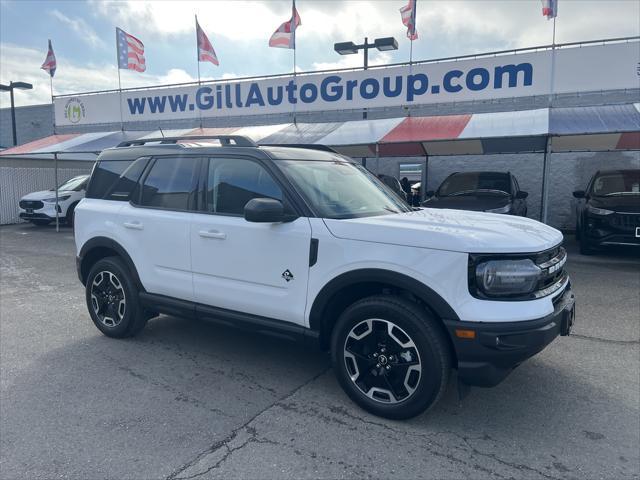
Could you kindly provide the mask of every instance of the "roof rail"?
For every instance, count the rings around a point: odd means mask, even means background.
[[[219,140],[222,146],[255,147],[259,146],[255,142],[248,137],[239,135],[206,135],[204,136],[193,136],[171,137],[145,138],[121,142],[117,147],[143,146],[148,143],[171,144],[176,144],[182,141],[216,140]]]
[[[269,144],[260,144],[261,146],[270,147],[280,147],[297,148],[315,150],[320,151],[324,151],[338,154],[338,152],[333,148],[323,144],[299,144],[291,143],[293,144],[277,143],[271,143]]]

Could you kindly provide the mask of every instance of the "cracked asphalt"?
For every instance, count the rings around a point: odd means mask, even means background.
[[[572,239],[567,239],[570,271],[578,305],[574,335],[557,339],[544,351],[518,368],[506,381],[494,389],[473,389],[460,404],[453,380],[443,400],[428,414],[403,422],[385,420],[367,414],[351,403],[336,384],[327,355],[284,340],[243,333],[211,324],[163,316],[150,322],[141,335],[128,341],[104,338],[91,323],[84,301],[84,290],[76,278],[72,231],[21,225],[0,227],[0,479],[101,478],[159,479],[216,478],[528,478],[533,479],[640,478],[640,259],[631,252],[615,252],[589,257],[579,255]]]

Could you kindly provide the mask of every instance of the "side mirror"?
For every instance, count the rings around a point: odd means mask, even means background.
[[[427,191],[426,190],[425,194],[427,197],[431,197],[435,195],[435,191],[431,190]]]
[[[526,199],[528,196],[528,192],[524,191],[518,191],[515,196],[515,199]]]
[[[586,196],[586,192],[581,190],[577,190],[579,191],[574,191],[573,194],[574,197],[579,199],[581,198],[585,198]]]
[[[255,198],[246,203],[244,210],[244,219],[250,222],[263,223],[277,223],[285,221],[284,207],[281,201],[269,198]]]

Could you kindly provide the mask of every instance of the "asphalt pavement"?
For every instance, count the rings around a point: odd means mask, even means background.
[[[70,229],[39,228],[26,224],[0,227],[0,479],[105,478],[157,479],[216,478],[450,478],[613,479],[640,478],[640,258],[627,250],[586,257],[579,254],[572,239],[567,239],[569,263],[577,304],[577,323],[572,336],[559,338],[544,351],[515,370],[501,385],[492,389],[475,389],[460,403],[453,379],[443,400],[429,413],[408,421],[389,421],[368,414],[351,403],[335,381],[327,355],[288,341],[240,332],[208,323],[163,316],[151,321],[137,338],[117,341],[101,335],[91,322],[75,270],[73,237]]]

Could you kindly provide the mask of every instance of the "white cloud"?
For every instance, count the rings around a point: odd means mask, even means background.
[[[105,43],[89,25],[81,18],[71,19],[58,10],[50,11],[51,16],[58,20],[69,27],[73,31],[84,41],[95,47],[106,47]]]
[[[152,37],[176,36],[193,31],[195,13],[203,27],[213,38],[219,35],[242,43],[266,40],[290,14],[290,1],[182,1],[178,4],[167,1],[139,0],[92,0],[97,13],[118,23],[123,27],[131,27],[135,33]],[[475,0],[425,1],[418,4],[418,29],[422,38],[445,37],[464,44],[468,39],[489,38],[502,42],[505,47],[541,45],[550,41],[551,24],[542,17],[540,0]],[[299,46],[323,38],[337,40],[358,40],[366,36],[394,36],[403,40],[407,30],[401,23],[399,10],[406,0],[352,1],[299,1],[297,7],[302,19],[302,26],[298,34]],[[561,2],[558,20],[558,41],[574,41],[639,34],[640,2],[632,0],[607,0],[606,21],[602,18],[602,2],[583,0]],[[485,47],[480,43],[474,51],[482,51]]]
[[[314,62],[312,68],[314,70],[330,70],[348,68],[362,68],[363,64],[363,53],[341,56],[340,55],[339,60],[332,62]],[[391,55],[386,52],[376,52],[370,52],[369,66],[383,65],[391,63]]]

